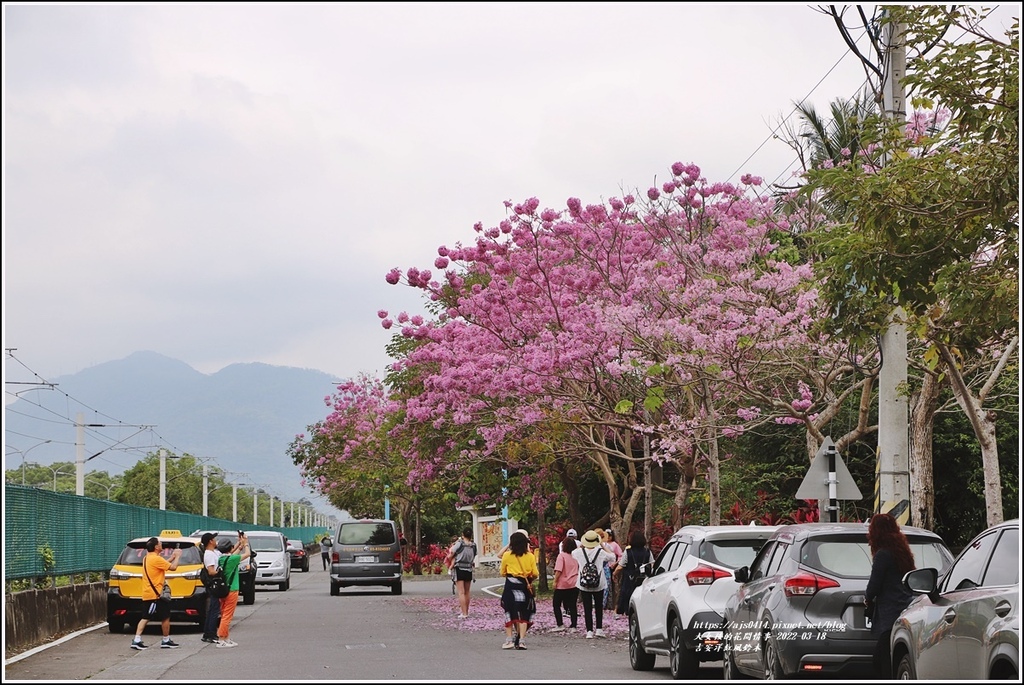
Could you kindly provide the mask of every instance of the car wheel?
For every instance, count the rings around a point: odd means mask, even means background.
[[[904,654],[899,662],[896,670],[895,677],[898,680],[917,680],[910,654]]]
[[[391,593],[394,595],[402,595],[402,582],[398,581],[391,586]]]
[[[731,643],[726,639],[723,656],[723,679],[728,680],[737,680],[746,679],[746,675],[739,671],[732,656]]]
[[[254,587],[241,594],[244,605],[251,605],[255,603],[255,589]]]
[[[332,582],[330,585],[330,596],[336,596],[340,595],[340,586],[337,584]]]
[[[669,643],[669,659],[670,673],[673,679],[687,679],[694,678],[698,675],[699,663],[695,653],[686,648],[683,629],[678,617],[674,617],[670,626]]]
[[[639,625],[635,613],[629,614],[629,650],[630,664],[634,671],[648,671],[653,670],[656,656],[645,651],[641,643]]]
[[[126,626],[125,622],[111,619],[108,618],[108,627],[110,633],[115,633],[119,634],[124,632]]]
[[[279,591],[287,591],[290,587],[290,578],[285,580],[284,582],[279,584]]]
[[[308,560],[304,565],[302,571],[305,572],[309,572],[309,565]]]
[[[764,642],[762,650],[763,658],[763,679],[767,680],[772,679],[780,680],[785,678],[777,646],[770,628],[765,633],[763,638]]]

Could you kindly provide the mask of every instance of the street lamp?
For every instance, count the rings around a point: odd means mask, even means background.
[[[87,481],[97,485],[107,490],[107,500],[110,501],[111,492],[113,488],[121,484],[117,482],[112,482],[108,485],[97,479],[93,478],[91,479],[86,479]]]
[[[51,442],[53,440],[47,439],[23,451],[12,447],[10,453],[18,452],[22,457],[22,487],[26,484],[25,480],[26,466],[26,458],[28,453],[37,447]]]
[[[57,475],[72,475],[72,473],[68,473],[61,470],[63,466],[57,468],[57,469],[47,466],[43,466],[52,472],[54,477],[53,484],[53,492],[56,492],[57,486]]]

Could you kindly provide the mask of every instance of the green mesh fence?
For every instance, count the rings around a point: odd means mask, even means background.
[[[324,533],[326,527],[282,527],[236,522],[199,515],[153,509],[9,484],[5,484],[4,510],[5,516],[5,542],[4,551],[5,581],[46,576],[59,576],[109,571],[129,539],[156,535],[164,529],[178,529],[186,536],[195,530],[276,530],[288,537],[308,543]]]

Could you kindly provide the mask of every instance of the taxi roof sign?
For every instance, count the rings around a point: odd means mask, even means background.
[[[177,537],[182,537],[181,531],[177,529],[166,529],[161,531],[158,537],[164,537],[168,538]]]

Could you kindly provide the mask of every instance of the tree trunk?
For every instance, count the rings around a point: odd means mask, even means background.
[[[547,572],[547,566],[545,544],[546,521],[543,507],[539,507],[537,513],[537,534],[539,547],[538,553],[539,589],[544,592],[548,591]]]
[[[911,413],[910,420],[910,496],[911,506],[909,524],[932,531],[934,524],[933,428],[941,387],[936,374],[925,370],[921,389],[910,396]]]
[[[954,356],[948,346],[941,343],[935,343],[946,366],[954,397],[971,424],[981,449],[987,524],[990,526],[1003,521],[1003,509],[994,412],[985,410],[983,404],[987,394],[1012,355],[1018,341],[1016,336],[1006,348],[977,396],[971,393]]]

